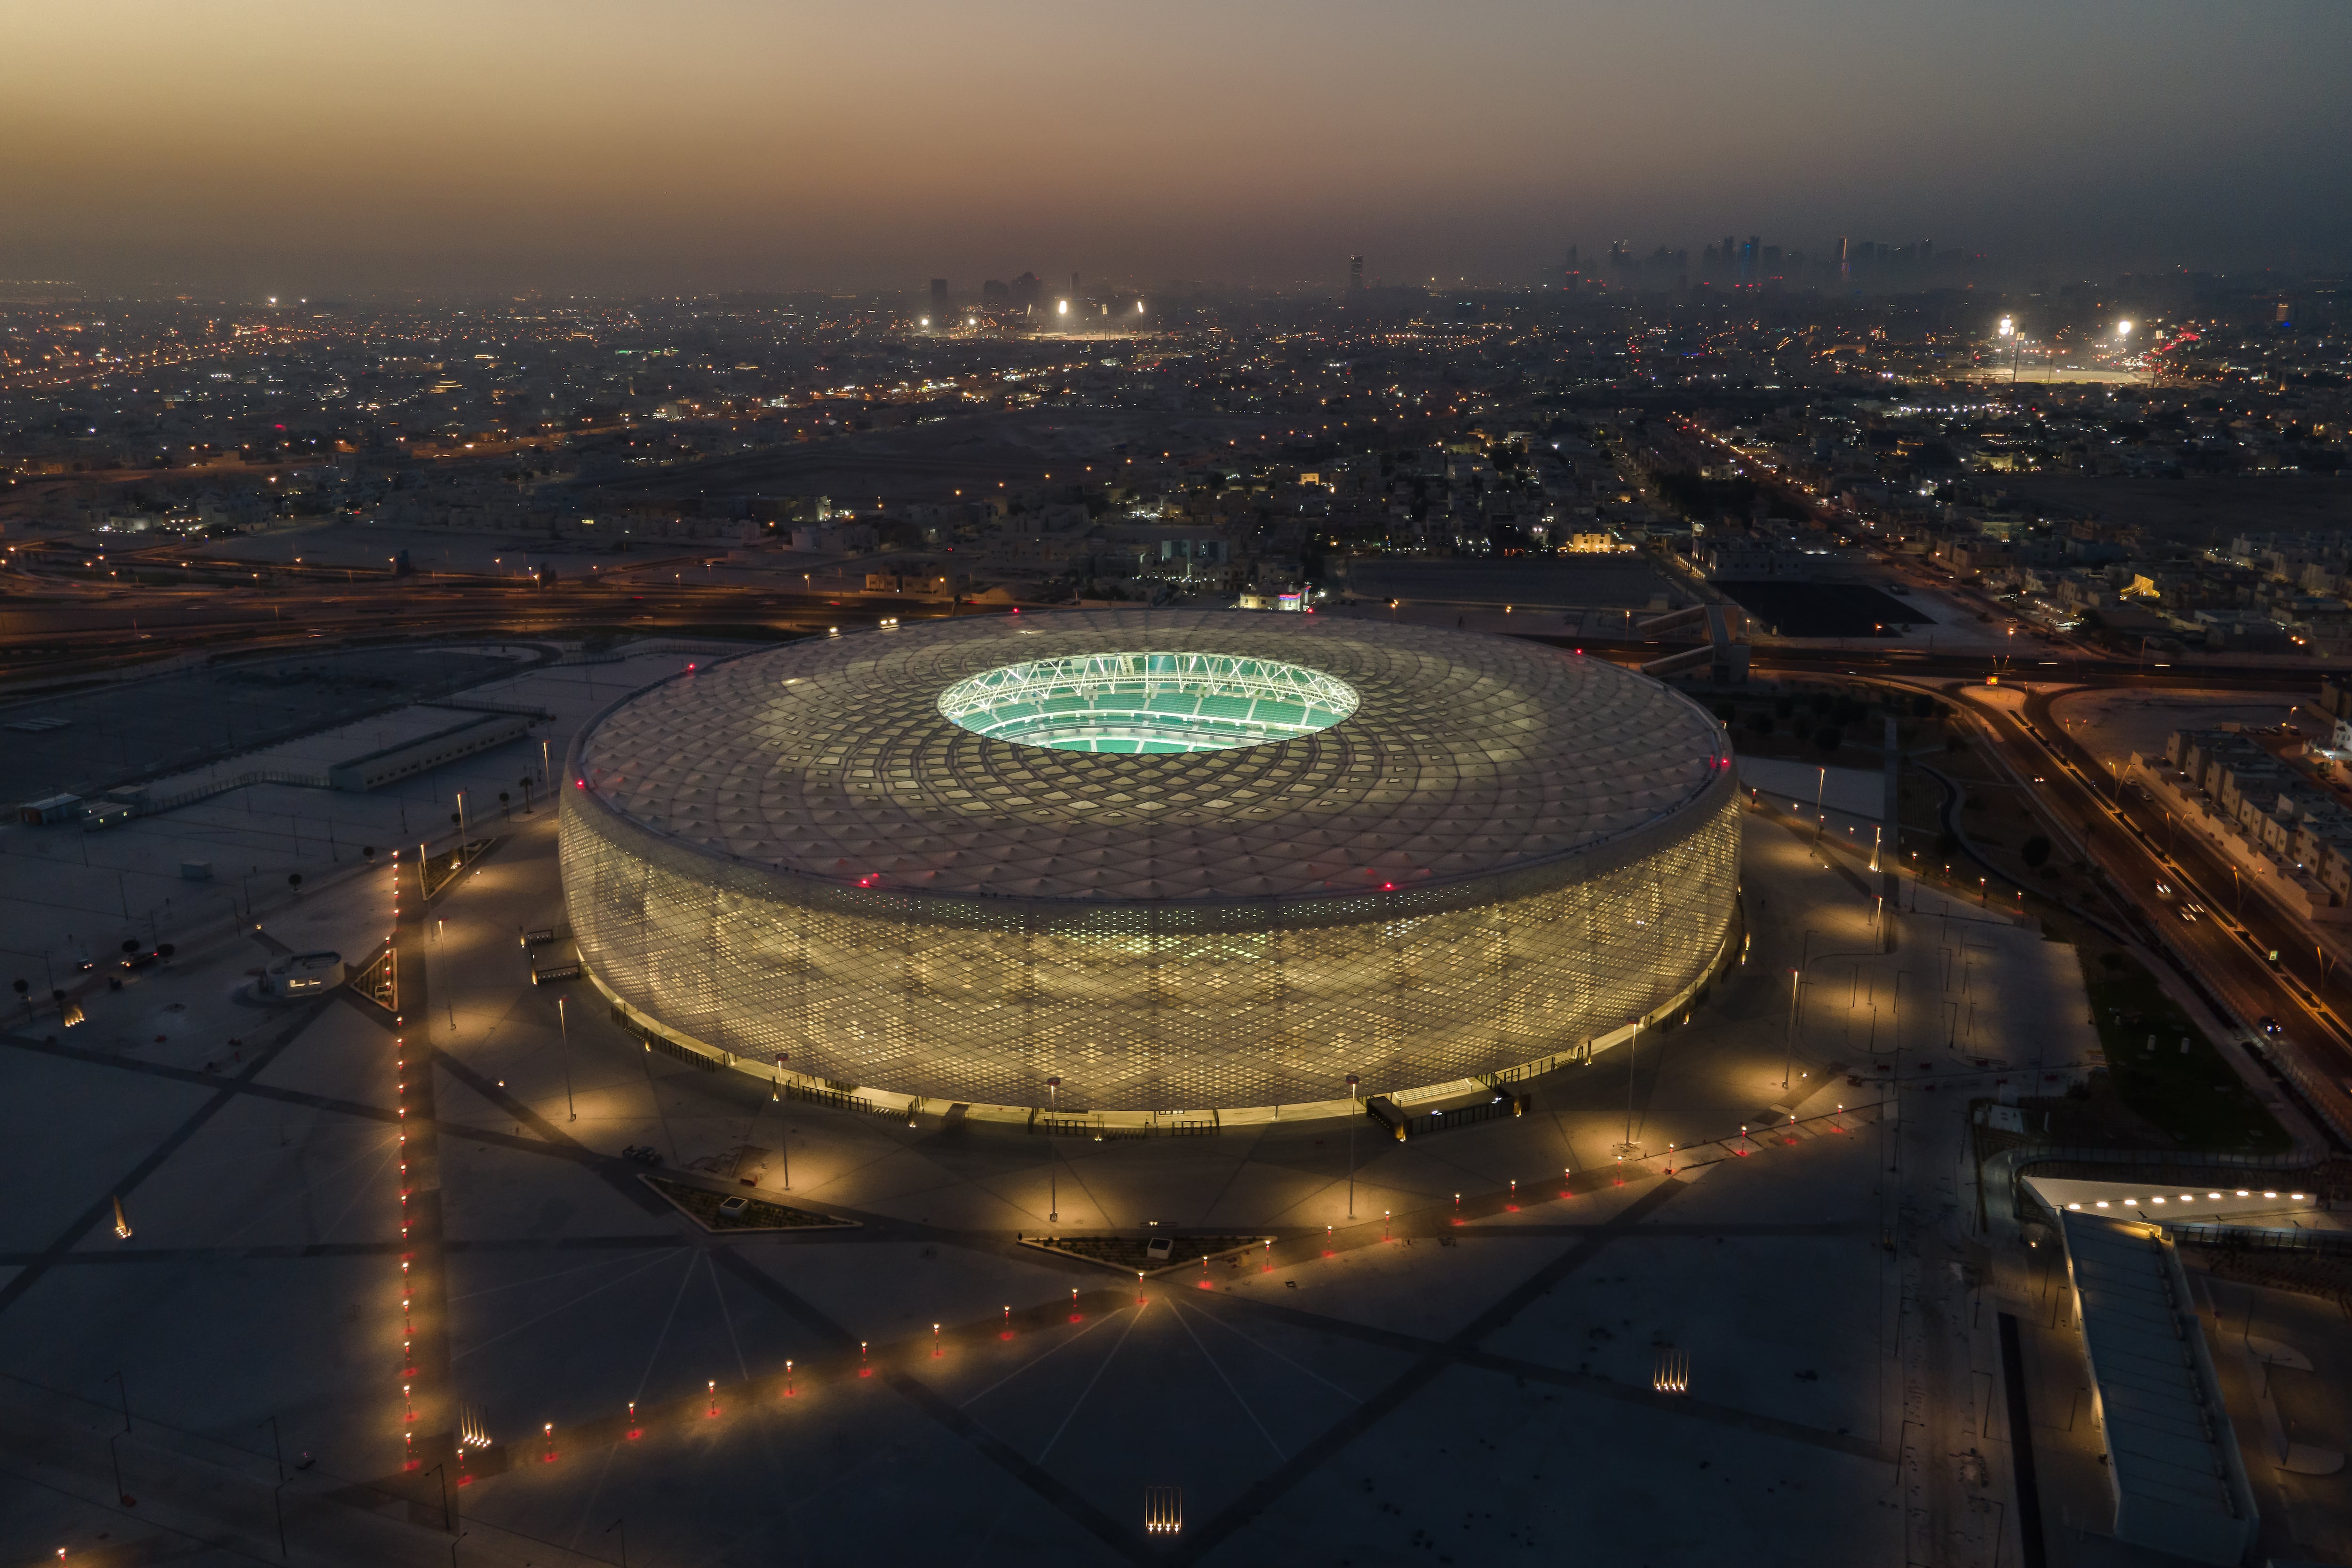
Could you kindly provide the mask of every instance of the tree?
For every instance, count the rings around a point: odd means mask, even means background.
[[[1769,714],[1760,710],[1748,716],[1748,727],[1759,737],[1769,737],[1776,728],[1776,719]]]
[[[362,853],[365,862],[372,864],[377,852],[373,845],[362,846]]]
[[[1737,716],[1737,711],[1733,704],[1727,701],[1720,701],[1714,705],[1713,710],[1717,717],[1727,727],[1733,723]]]
[[[1914,717],[1926,718],[1936,711],[1937,704],[1932,697],[1925,694],[1916,694],[1911,700],[1911,710]]]
[[[13,983],[14,989],[21,1000],[23,1000],[28,1011],[30,1008],[29,996],[29,982],[23,978],[17,978]]]
[[[2049,860],[2053,846],[2046,836],[2036,834],[2027,838],[2021,850],[2021,858],[2029,868],[2039,869]]]
[[[502,809],[502,814],[508,814],[509,797],[508,791],[500,791],[498,798]]]
[[[1815,746],[1825,756],[1833,755],[1839,750],[1843,743],[1843,732],[1836,725],[1829,725],[1818,729],[1813,737]]]
[[[121,944],[121,951],[127,955],[135,954],[139,949],[140,944],[136,938],[126,938]]]
[[[303,879],[299,873],[289,873],[288,880],[289,887],[299,894]]]

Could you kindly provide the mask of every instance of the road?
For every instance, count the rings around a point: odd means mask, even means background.
[[[2299,966],[2317,979],[2318,963],[2303,925],[2258,895],[2240,899],[2230,868],[2194,834],[2177,835],[2134,817],[2129,789],[2119,809],[2103,765],[2050,718],[2049,705],[2063,690],[2033,692],[2019,714],[1968,704],[2008,770],[2037,795],[2041,811],[2081,844],[2135,916],[2144,941],[2176,954],[2228,1016],[2251,1031],[2263,1017],[2279,1019],[2313,1066],[2332,1082],[2352,1076],[2352,1029],[2295,969]],[[2181,919],[2180,909],[2193,900],[2207,912],[2195,921]],[[2180,891],[2169,900],[2157,891],[2159,882]],[[2275,967],[2265,956],[2275,949],[2283,961]]]

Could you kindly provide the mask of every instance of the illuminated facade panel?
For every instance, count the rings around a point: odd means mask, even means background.
[[[1719,726],[1676,693],[1612,666],[1517,642],[1334,619],[1128,612],[958,623],[801,643],[696,672],[611,709],[583,735],[564,802],[562,863],[574,933],[598,980],[650,1022],[736,1055],[835,1082],[990,1105],[1045,1104],[1053,1077],[1064,1108],[1181,1112],[1330,1100],[1353,1071],[1371,1092],[1449,1081],[1577,1048],[1680,996],[1718,954],[1733,920],[1738,864],[1736,786]],[[948,717],[941,694],[1006,686],[1000,671],[1190,654],[1195,670],[1355,695],[1355,709],[1307,731],[1197,750],[1118,753],[978,734]],[[1118,696],[1103,723],[1125,724],[1135,704]]]

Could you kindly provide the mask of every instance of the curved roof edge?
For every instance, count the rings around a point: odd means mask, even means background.
[[[751,895],[879,919],[916,920],[945,925],[998,925],[1014,917],[1045,926],[1087,925],[1111,915],[1146,914],[1180,927],[1204,931],[1353,924],[1406,918],[1520,898],[1621,869],[1696,832],[1737,798],[1738,774],[1727,757],[1682,805],[1624,832],[1508,867],[1429,879],[1394,889],[1336,889],[1261,895],[1127,899],[1047,897],[921,889],[904,885],[867,885],[756,862],[665,833],[626,815],[585,784],[579,754],[604,712],[583,726],[567,752],[563,812],[625,852]],[[641,690],[611,706],[605,713],[646,694]]]

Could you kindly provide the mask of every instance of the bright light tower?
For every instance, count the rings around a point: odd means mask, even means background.
[[[2012,387],[2016,384],[2018,373],[2018,355],[2021,339],[2012,317],[2004,316],[1999,320],[1998,336],[2010,340],[2012,347]]]
[[[927,316],[919,319],[919,325],[927,329],[931,324],[930,318]]]
[[[1069,309],[1069,301],[1066,299],[1057,300],[1057,314],[1066,316]]]

